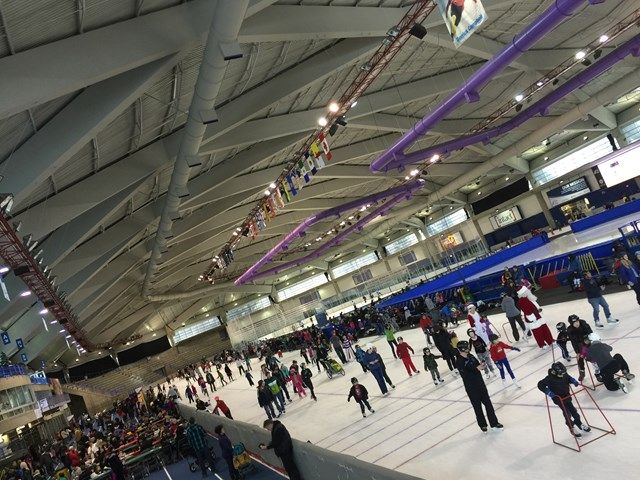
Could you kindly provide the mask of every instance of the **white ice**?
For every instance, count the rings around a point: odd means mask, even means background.
[[[295,438],[426,479],[469,479],[562,478],[577,479],[634,478],[640,463],[637,456],[640,443],[640,409],[638,405],[638,387],[631,383],[630,393],[610,392],[600,385],[593,396],[616,430],[617,435],[606,435],[577,453],[552,443],[544,395],[535,387],[552,362],[552,352],[539,350],[533,341],[519,344],[522,353],[509,352],[508,357],[522,388],[504,387],[499,379],[488,381],[488,388],[504,431],[481,434],[461,382],[449,372],[444,362],[440,361],[440,371],[447,382],[435,387],[428,372],[409,378],[400,360],[394,360],[383,336],[360,341],[373,342],[383,356],[390,375],[398,387],[387,396],[382,397],[372,374],[364,374],[357,363],[346,364],[346,376],[330,380],[323,374],[313,374],[318,402],[291,394],[294,400],[281,419]],[[637,346],[640,333],[639,308],[632,290],[605,296],[621,323],[599,331],[602,337],[627,359],[633,372],[640,363],[640,355]],[[243,376],[216,392],[230,405],[234,418],[260,425],[266,417],[257,404],[255,388],[250,387]],[[576,313],[593,325],[591,308],[582,294],[576,294],[575,300],[544,307],[543,314],[554,333],[557,321],[566,321],[568,314]],[[357,376],[372,395],[370,402],[376,412],[363,420],[357,404],[346,402],[351,376]],[[427,342],[418,328],[399,333],[417,351],[413,362],[422,371],[421,351]],[[586,413],[586,420],[593,425],[606,428],[606,422],[584,392],[577,397]],[[550,412],[559,440],[573,444],[559,409],[555,406]],[[506,320],[502,314],[490,317],[495,326],[501,326]],[[283,360],[289,364],[294,359],[302,360],[297,354],[286,353]],[[457,328],[458,338],[465,338],[466,324]],[[595,429],[582,437],[584,442],[598,435]],[[573,361],[568,372],[577,377],[577,366]],[[259,370],[254,359],[254,379],[259,378]]]

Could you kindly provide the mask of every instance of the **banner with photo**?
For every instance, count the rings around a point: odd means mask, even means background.
[[[458,47],[476,31],[487,18],[487,16],[481,0],[435,0],[438,6],[455,46]]]

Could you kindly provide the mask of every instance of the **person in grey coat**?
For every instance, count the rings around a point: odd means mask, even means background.
[[[516,305],[513,297],[504,292],[501,295],[502,299],[501,304],[501,309],[505,312],[513,333],[515,341],[519,341],[520,335],[516,325],[516,322],[525,334],[527,331],[522,316],[521,312]],[[531,335],[530,331],[527,335]]]

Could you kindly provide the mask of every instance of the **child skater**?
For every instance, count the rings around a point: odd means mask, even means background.
[[[521,388],[516,379],[510,365],[504,349],[508,349],[520,352],[518,347],[513,347],[503,342],[499,341],[499,337],[495,334],[491,334],[490,337],[491,344],[489,349],[491,358],[494,363],[498,367],[503,384],[505,383],[505,368],[510,376],[514,385],[518,388]]]
[[[396,354],[402,361],[409,376],[412,377],[412,372],[417,374],[420,373],[416,368],[412,361],[411,357],[409,352],[414,353],[414,351],[410,345],[403,340],[403,337],[398,337],[398,341],[399,343],[396,347]]]
[[[562,354],[563,359],[568,363],[571,361],[571,357],[567,348],[567,344],[570,339],[567,330],[567,326],[565,322],[560,322],[556,324],[557,334],[556,342]]]
[[[250,371],[248,369],[245,373],[245,376],[247,380],[248,381],[250,386],[254,386],[253,377]]]
[[[348,398],[349,403],[352,397],[353,397],[360,406],[363,418],[366,418],[365,409],[365,405],[370,412],[371,413],[375,413],[368,401],[368,392],[366,388],[362,385],[358,383],[358,379],[354,376],[351,380],[352,386],[350,390]]]
[[[559,362],[555,362],[551,366],[546,377],[538,382],[538,389],[542,392],[549,396],[556,405],[561,408],[567,425],[572,435],[578,437],[582,436],[580,430],[588,432],[592,429],[586,424],[582,423],[579,413],[572,403],[570,385],[579,386],[579,381],[567,374],[566,366]]]
[[[469,342],[473,347],[477,357],[481,364],[484,364],[484,370],[486,378],[489,379],[491,375],[495,376],[496,375],[490,354],[487,348],[487,344],[484,339],[478,336],[473,328],[468,328],[467,333],[470,339]]]
[[[438,358],[442,358],[442,356],[438,356],[431,353],[429,348],[423,348],[423,354],[424,368],[429,371],[436,386],[440,383],[442,383],[445,381],[440,376],[436,359]]]
[[[303,384],[303,380],[299,372],[299,367],[298,369],[297,365],[294,360],[294,364],[289,370],[290,377],[293,386],[294,392],[298,393],[300,398],[306,397],[306,392]]]

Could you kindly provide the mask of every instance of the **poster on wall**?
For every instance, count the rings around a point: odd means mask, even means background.
[[[436,0],[440,11],[455,46],[458,47],[476,31],[487,18],[487,16],[481,0]]]
[[[592,169],[595,175],[595,170],[599,170],[599,175],[596,174],[601,188],[612,187],[632,178],[634,178],[640,175],[640,162],[638,161],[636,149],[629,149],[627,146],[625,149],[617,151],[610,155],[612,158],[599,164]]]
[[[549,200],[551,207],[557,206],[579,197],[588,194],[591,190],[585,177],[581,177],[558,187],[550,190],[546,192],[547,197]]]
[[[440,238],[440,243],[444,251],[455,247],[464,243],[463,236],[462,238],[461,232],[453,232],[446,235]]]
[[[489,218],[491,224],[494,229],[498,229],[510,224],[514,223],[522,219],[522,215],[518,206],[515,206],[509,209],[498,213],[494,215]]]

